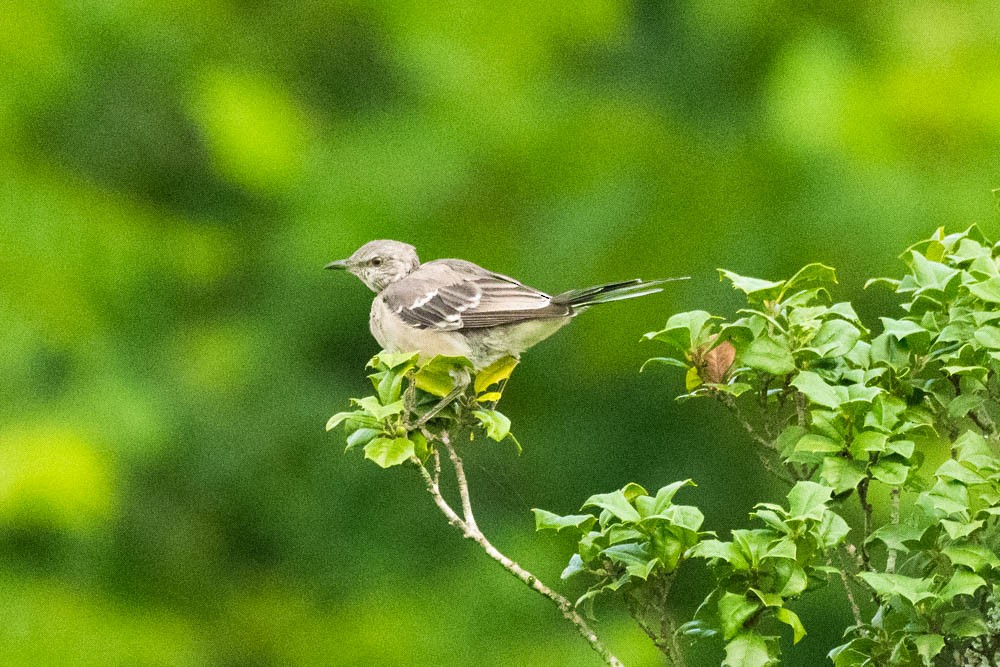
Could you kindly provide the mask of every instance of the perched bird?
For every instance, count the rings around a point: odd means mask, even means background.
[[[647,295],[661,291],[659,285],[672,279],[644,282],[637,279],[574,290],[551,296],[509,277],[489,271],[471,262],[455,259],[440,259],[421,264],[414,246],[393,240],[376,240],[363,245],[348,258],[326,264],[325,269],[347,270],[376,293],[370,316],[370,330],[383,349],[396,352],[418,352],[424,360],[439,355],[467,357],[478,370],[506,356],[518,358],[521,353],[554,333],[578,313],[593,305]]]

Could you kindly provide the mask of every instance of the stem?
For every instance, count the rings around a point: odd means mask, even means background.
[[[765,438],[759,433],[739,408],[732,396],[726,395],[722,397],[722,402],[730,409],[746,432],[750,435],[753,441],[765,450],[775,451],[775,444],[770,440]],[[795,484],[795,479],[784,470],[775,467],[765,452],[757,448],[756,452],[764,469],[769,473],[784,483],[791,485]]]
[[[866,477],[859,482],[857,489],[858,496],[864,515],[863,535],[860,544],[860,551],[864,570],[869,570],[869,555],[867,551],[866,543],[871,531],[873,507],[868,501],[867,494],[871,478]]]
[[[668,643],[669,649],[663,651],[674,667],[684,667],[685,663],[683,654],[678,641],[673,616],[670,612],[667,604],[671,588],[677,571],[669,576],[664,578],[661,591],[661,634],[664,644]]]
[[[898,525],[900,518],[900,487],[893,487],[890,494],[891,504],[891,524]],[[886,572],[890,574],[895,572],[897,553],[896,549],[889,549],[886,564]]]
[[[450,524],[461,531],[464,537],[475,542],[492,558],[508,571],[537,592],[551,600],[558,608],[564,617],[574,625],[578,632],[603,659],[610,667],[623,667],[622,662],[609,651],[582,617],[575,609],[570,601],[554,591],[529,572],[494,547],[476,525],[472,512],[467,482],[460,458],[445,437],[443,442],[454,465],[465,518],[460,517],[442,496],[438,482],[416,456],[410,459],[416,466],[434,502]]]
[[[847,596],[856,625],[862,625],[863,621],[859,605],[858,605],[853,593],[850,580],[843,566],[843,559],[839,558],[841,567],[837,568],[840,577]],[[832,559],[827,562],[832,566]]]

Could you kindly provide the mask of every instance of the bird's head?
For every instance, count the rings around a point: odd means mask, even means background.
[[[357,276],[364,284],[377,293],[396,281],[400,280],[419,267],[420,262],[414,246],[391,240],[374,240],[362,246],[346,259],[332,262],[326,265],[325,269],[345,270]]]

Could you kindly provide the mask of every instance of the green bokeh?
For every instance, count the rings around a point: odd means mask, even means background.
[[[633,2],[253,2],[149,0],[116,3],[13,0],[0,23],[0,663],[23,665],[597,665],[598,660],[545,600],[537,599],[444,524],[414,475],[343,457],[341,436],[322,432],[327,417],[366,389],[363,364],[377,349],[366,328],[370,295],[359,282],[320,269],[373,237],[414,242],[423,257],[461,256],[553,292],[621,278],[692,275],[657,296],[596,309],[526,355],[503,399],[525,453],[498,447],[469,454],[481,523],[497,544],[548,580],[557,580],[568,545],[532,535],[531,506],[570,513],[589,495],[636,481],[650,488],[690,476],[700,483],[684,500],[704,507],[710,530],[741,526],[755,501],[779,499],[730,416],[706,404],[673,402],[683,379],[664,370],[636,372],[655,347],[638,339],[681,309],[729,310],[737,301],[716,279],[715,267],[777,279],[814,260],[839,267],[843,298],[856,300],[863,317],[887,306],[882,296],[861,292],[865,277],[896,271],[896,254],[940,225],[1000,230],[992,189],[1000,183],[1000,4],[985,2]],[[850,616],[834,587],[800,608],[809,635],[794,651],[794,664],[819,664]],[[659,665],[656,653],[619,608],[601,608],[598,627],[629,665]],[[690,613],[703,589],[678,584],[680,613]]]

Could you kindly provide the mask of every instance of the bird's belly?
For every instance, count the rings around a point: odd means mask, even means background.
[[[373,303],[370,321],[371,332],[383,349],[395,352],[419,352],[423,361],[439,355],[471,357],[472,353],[465,338],[457,332],[415,328],[407,324],[387,307],[379,297]]]

